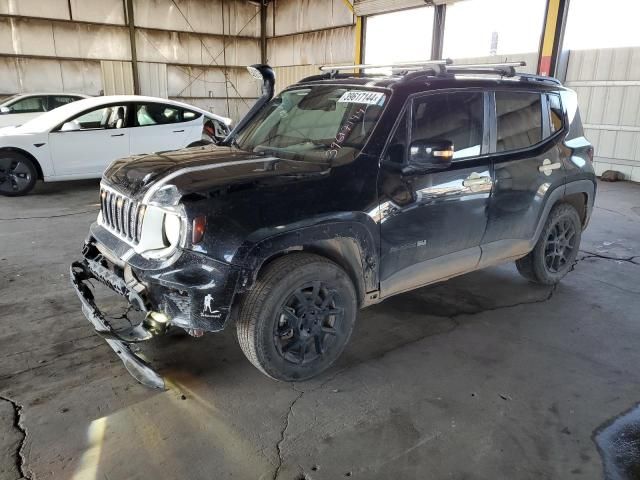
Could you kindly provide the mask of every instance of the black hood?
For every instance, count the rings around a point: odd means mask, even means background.
[[[103,180],[109,185],[132,197],[139,199],[165,185],[175,185],[182,195],[198,192],[205,193],[218,187],[271,177],[284,176],[294,177],[326,173],[329,165],[283,159],[277,157],[246,152],[233,147],[208,146],[192,148],[169,152],[130,157],[113,162],[104,173]]]

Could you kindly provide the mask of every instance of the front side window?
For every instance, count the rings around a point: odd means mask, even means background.
[[[169,105],[153,103],[148,103],[146,104],[138,104],[136,110],[136,125],[139,126],[162,125],[182,122],[182,109]]]
[[[12,104],[8,106],[11,113],[23,113],[44,112],[45,108],[44,97],[29,97],[17,101]]]
[[[428,142],[445,140],[454,143],[454,160],[480,155],[481,151],[483,135],[484,109],[483,93],[479,92],[460,92],[458,93],[445,93],[430,95],[415,99],[413,103],[411,131],[411,142],[418,141],[424,141]]]
[[[497,152],[527,148],[539,143],[542,139],[542,110],[540,94],[523,92],[503,92],[497,91],[495,95],[497,126]]]
[[[351,161],[359,153],[379,119],[387,98],[387,93],[363,88],[330,86],[299,87],[284,91],[259,113],[239,135],[236,144],[242,150],[304,161],[322,162],[326,161],[339,163]]]
[[[117,105],[113,106],[103,107],[85,113],[71,121],[77,125],[79,130],[100,129],[115,129],[124,128],[126,125],[126,116],[128,107],[125,105]]]

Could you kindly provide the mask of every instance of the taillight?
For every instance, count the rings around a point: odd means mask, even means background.
[[[590,162],[593,163],[594,159],[594,148],[595,147],[591,146],[587,149],[587,155]]]
[[[198,216],[193,219],[192,228],[192,244],[195,245],[201,242],[204,236],[206,229],[206,216]]]
[[[215,136],[215,132],[214,128],[210,124],[206,124],[204,127],[204,131],[209,137],[214,138]]]

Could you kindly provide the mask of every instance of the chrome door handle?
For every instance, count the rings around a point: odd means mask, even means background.
[[[559,162],[551,163],[551,160],[547,159],[545,159],[542,165],[538,167],[539,172],[548,175],[546,176],[551,175],[552,171],[555,170],[560,169],[563,165]]]
[[[467,187],[476,186],[482,186],[491,184],[491,177],[487,176],[480,176],[476,174],[472,174],[463,181],[463,186]]]

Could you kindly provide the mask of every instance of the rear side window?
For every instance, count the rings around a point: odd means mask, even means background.
[[[66,96],[52,96],[48,98],[48,110],[52,110],[66,104],[71,103],[79,99],[78,97]]]
[[[454,145],[454,159],[458,159],[480,155],[483,135],[484,105],[483,94],[478,92],[461,92],[459,93],[435,94],[415,99],[413,105],[413,111],[411,131],[411,143],[417,140],[430,141],[444,140],[451,141]]]
[[[145,104],[138,104],[136,110],[136,125],[139,126],[162,125],[176,123],[184,121],[182,120],[183,109],[169,105],[156,103],[147,103]]]
[[[527,148],[538,143],[542,140],[542,107],[540,94],[521,92],[503,92],[499,91],[495,93],[497,126],[497,152]]]
[[[551,134],[556,132],[562,130],[564,123],[564,116],[561,104],[560,97],[558,94],[547,94],[549,109],[550,130]]]

